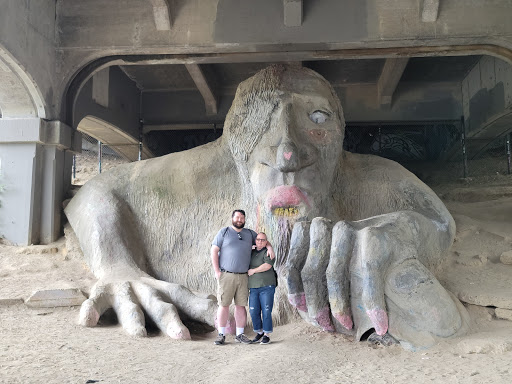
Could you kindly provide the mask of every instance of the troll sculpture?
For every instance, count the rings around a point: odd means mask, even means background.
[[[280,284],[274,311],[278,322],[286,322],[298,312],[304,319],[326,330],[353,334],[358,339],[372,331],[378,337],[389,335],[407,347],[427,347],[439,339],[461,334],[467,329],[467,315],[460,302],[443,288],[432,273],[441,262],[443,252],[451,246],[455,230],[454,221],[438,197],[416,177],[395,162],[374,156],[343,152],[344,119],[341,105],[332,87],[322,76],[307,68],[273,65],[241,83],[225,122],[223,136],[215,142],[183,152],[121,166],[98,176],[84,185],[67,206],[65,212],[77,236],[89,266],[98,279],[80,313],[80,323],[94,327],[104,311],[113,307],[124,330],[133,335],[145,336],[145,316],[149,317],[162,331],[175,338],[191,338],[182,320],[191,319],[214,325],[216,308],[215,301],[194,292],[214,292],[216,283],[208,252],[214,235],[229,219],[232,208],[244,208],[247,212],[247,226],[267,233],[277,252]]]

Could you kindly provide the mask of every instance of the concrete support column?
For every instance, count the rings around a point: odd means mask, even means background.
[[[58,149],[57,145],[45,145],[43,148],[42,161],[43,177],[41,185],[41,215],[40,238],[40,243],[47,244],[52,242],[59,238],[61,227],[61,221],[60,217],[61,211],[61,204],[64,192],[63,187],[64,182],[63,178],[64,174],[64,151]]]
[[[45,244],[55,241],[60,236],[61,228],[61,202],[68,187],[71,174],[69,167],[65,166],[65,153],[73,147],[71,128],[57,121],[50,122],[37,118],[7,119],[0,119],[0,183],[3,187],[0,197],[0,236],[14,243],[22,245],[41,243]],[[78,141],[80,135],[76,135]]]

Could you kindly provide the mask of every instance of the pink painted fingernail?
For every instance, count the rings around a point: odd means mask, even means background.
[[[190,340],[191,336],[189,330],[185,327],[173,326],[169,326],[167,330],[168,335],[172,338],[178,340]]]
[[[375,330],[377,334],[382,336],[383,335],[387,332],[388,328],[388,317],[386,311],[381,309],[372,309],[374,310],[369,310],[366,312],[371,321],[375,328]]]
[[[288,297],[290,303],[299,310],[307,313],[307,309],[305,295],[304,293],[300,293],[298,294],[289,294]]]
[[[292,152],[284,152],[283,154],[286,159],[286,160],[290,160],[291,156],[292,156]]]
[[[352,319],[350,315],[339,313],[335,313],[334,316],[342,326],[348,330],[351,330],[353,327],[353,323]]]
[[[318,312],[315,318],[317,322],[325,331],[334,332],[335,330],[331,321],[330,316],[330,311],[329,307],[326,307]]]

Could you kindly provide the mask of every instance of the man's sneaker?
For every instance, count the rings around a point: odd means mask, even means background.
[[[223,345],[225,342],[225,337],[224,335],[219,333],[215,341],[214,342],[215,345]]]
[[[270,342],[270,340],[268,336],[264,335],[261,340],[260,343],[261,344],[269,344]]]
[[[236,337],[236,341],[238,341],[240,343],[246,344],[250,344],[253,342],[243,333],[237,336]]]
[[[264,335],[264,333],[259,334],[258,332],[255,337],[252,341],[252,343],[255,343],[260,341],[260,340]]]

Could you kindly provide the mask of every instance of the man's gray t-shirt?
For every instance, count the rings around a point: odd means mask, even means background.
[[[224,227],[217,234],[212,243],[220,248],[219,257],[219,267],[223,270],[231,272],[244,273],[248,271],[251,259],[252,245],[255,244],[257,233],[244,227],[241,232],[237,232],[231,227]]]

